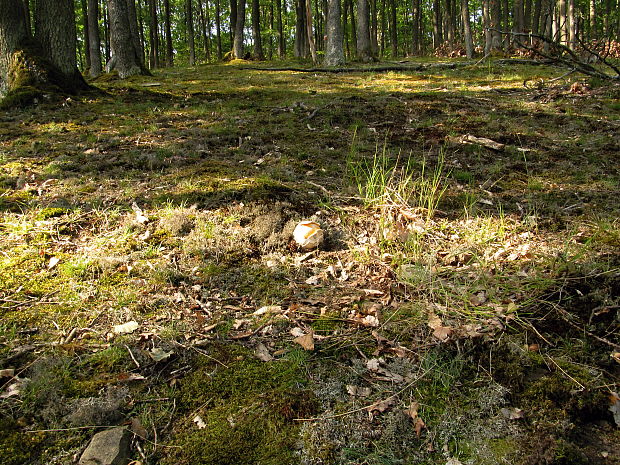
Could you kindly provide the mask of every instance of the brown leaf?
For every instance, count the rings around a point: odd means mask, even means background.
[[[357,397],[368,397],[371,393],[371,388],[367,387],[362,387],[354,385],[347,385],[346,388],[349,395]]]
[[[314,350],[315,346],[314,345],[314,336],[313,331],[311,331],[307,334],[302,336],[297,337],[292,341],[302,346],[305,350],[310,351]]]
[[[444,341],[448,340],[453,331],[450,327],[440,326],[434,330],[433,335],[434,336],[438,339],[442,341]]]
[[[393,405],[395,401],[393,397],[391,397],[384,400],[380,400],[365,408],[371,416],[374,412],[382,413],[389,409]]]
[[[262,361],[267,362],[272,361],[274,357],[269,353],[269,351],[265,345],[261,343],[259,343],[256,348],[255,350],[255,354],[258,359]]]
[[[501,411],[502,415],[506,418],[510,420],[522,419],[525,416],[525,412],[521,409],[512,407],[510,408],[502,408]]]
[[[419,403],[414,401],[410,405],[404,412],[404,413],[414,421],[418,418]]]
[[[139,437],[143,439],[146,439],[148,435],[147,431],[143,426],[138,418],[135,417],[131,419],[131,423],[130,427],[131,431]]]
[[[420,437],[422,430],[426,428],[426,426],[424,422],[421,418],[417,417],[415,421],[414,428],[415,433],[418,438]]]

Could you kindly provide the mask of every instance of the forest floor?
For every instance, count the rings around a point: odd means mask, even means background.
[[[122,425],[132,433],[132,460],[145,464],[599,464],[620,464],[620,201],[620,86],[570,76],[553,81],[565,71],[547,66],[489,64],[412,72],[309,73],[247,69],[257,64],[240,63],[165,70],[123,81],[106,75],[93,83],[100,92],[0,113],[0,455],[4,464],[74,464],[94,434],[109,425]],[[301,251],[290,238],[297,221],[311,219],[322,225],[326,240],[318,250]]]

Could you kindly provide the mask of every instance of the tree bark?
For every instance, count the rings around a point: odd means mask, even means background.
[[[236,29],[237,13],[237,0],[230,0],[230,31],[231,43],[233,49],[234,47],[234,38]]]
[[[81,6],[83,23],[84,39],[84,47],[85,65],[85,69],[90,70],[91,65],[90,54],[90,44],[89,25],[88,21],[87,0],[80,0]]]
[[[216,38],[217,56],[218,60],[221,60],[223,56],[222,52],[221,31],[220,17],[221,13],[220,6],[220,0],[215,0],[215,5],[216,9],[215,13],[216,33]]]
[[[35,11],[36,23],[39,27],[38,39],[46,41],[44,46],[32,37],[26,19],[26,10],[21,0],[0,0],[0,75],[0,97],[5,97],[1,106],[21,105],[29,103],[44,91],[62,91],[70,93],[89,88],[76,67],[76,39],[75,20],[72,2],[64,1],[60,2],[52,1]],[[39,14],[49,14],[51,10],[55,15],[39,18]],[[73,28],[67,27],[73,20]]]
[[[203,47],[205,52],[205,61],[210,62],[211,56],[210,37],[211,23],[209,15],[209,6],[208,1],[203,7],[202,0],[198,0],[198,4],[200,23],[203,43]]]
[[[360,61],[365,62],[369,62],[373,61],[373,58],[370,39],[370,29],[369,22],[370,24],[369,5],[368,0],[358,0],[357,29],[357,56]]]
[[[88,0],[88,5],[87,9],[89,28],[89,44],[90,66],[89,74],[93,78],[95,78],[101,74],[102,70],[100,43],[99,20],[99,15],[98,0]]]
[[[309,45],[307,40],[306,19],[306,0],[296,0],[295,4],[296,10],[295,38],[294,49],[294,56],[298,58],[306,58],[309,53]]]
[[[149,74],[141,64],[138,52],[135,48],[131,33],[127,8],[127,4],[125,0],[108,0],[108,8],[110,24],[110,36],[112,53],[112,57],[108,66],[108,71],[116,69],[121,79],[140,74]]]
[[[129,26],[130,30],[131,38],[135,51],[137,57],[139,61],[141,68],[144,67],[144,51],[142,41],[141,43],[138,27],[137,13],[136,11],[135,0],[127,0],[127,7]]]
[[[186,0],[185,5],[185,15],[187,31],[189,50],[189,65],[194,66],[196,62],[195,47],[195,35],[193,17],[193,9],[192,0]]]
[[[235,24],[234,41],[233,53],[234,57],[238,59],[242,59],[244,55],[244,36],[245,16],[246,0],[239,0],[236,10],[237,12],[237,16]]]
[[[150,47],[150,65],[151,69],[158,68],[159,66],[159,38],[158,29],[157,6],[157,0],[149,0],[149,7],[150,25],[149,29]],[[110,22],[112,23],[111,13],[110,15]],[[116,25],[120,27],[120,23]],[[114,0],[115,4],[116,0]]]
[[[468,0],[461,0],[461,18],[463,26],[463,34],[465,45],[467,58],[473,58],[474,52],[473,39],[471,30],[470,17],[469,9]]]
[[[260,21],[260,7],[259,0],[252,0],[252,9],[251,13],[252,29],[252,34],[254,45],[254,56],[256,60],[263,61],[264,59],[264,54],[262,44]]]
[[[309,50],[313,61],[316,65],[317,61],[316,47],[313,35],[313,23],[311,7],[311,0],[306,0],[306,13],[305,17],[306,21],[306,27],[307,41],[309,46]],[[258,0],[253,0],[256,1],[258,4]]]
[[[334,67],[343,65],[345,61],[343,47],[343,35],[341,19],[341,0],[329,0],[328,4],[327,27],[327,35],[324,65],[330,67]]]
[[[396,0],[390,0],[390,37],[392,53],[392,57],[396,57],[398,54],[398,38],[397,29]]]
[[[443,42],[442,19],[441,9],[441,5],[440,0],[433,0],[433,47],[438,48]]]
[[[166,50],[166,66],[171,67],[174,65],[174,52],[172,39],[171,26],[171,15],[170,0],[164,0],[164,18]]]
[[[500,0],[489,0],[490,17],[491,33],[491,51],[496,51],[501,49],[502,38],[500,32],[498,32],[501,26],[501,11]]]
[[[276,12],[278,20],[277,21],[277,38],[278,36],[277,49],[278,57],[282,59],[285,55],[286,51],[284,34],[283,33],[282,7],[282,0],[276,0]]]

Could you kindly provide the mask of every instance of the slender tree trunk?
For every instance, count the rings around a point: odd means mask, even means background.
[[[237,12],[237,18],[235,23],[234,42],[233,53],[234,57],[238,59],[242,59],[244,55],[244,36],[245,16],[246,0],[239,0],[236,10]]]
[[[193,16],[193,7],[192,0],[185,0],[185,14],[189,51],[189,66],[195,66],[196,62],[195,45],[195,36]]]
[[[88,14],[89,32],[89,45],[90,67],[89,72],[91,77],[95,78],[101,74],[102,70],[100,46],[99,17],[99,9],[97,0],[88,0],[88,6],[87,10]]]
[[[358,0],[357,7],[358,5],[357,24],[357,56],[360,61],[365,62],[369,62],[373,61],[370,37],[370,24],[369,5],[368,0]]]
[[[412,55],[419,55],[421,51],[421,41],[422,37],[420,29],[421,8],[421,4],[420,0],[412,0]]]
[[[493,46],[493,34],[490,29],[492,26],[490,10],[491,5],[490,4],[491,0],[482,0],[483,12],[482,10],[485,43],[484,50],[485,56],[490,54],[492,50]]]
[[[574,49],[577,44],[577,28],[575,10],[575,4],[574,0],[568,0],[567,10],[567,14],[568,44],[569,48]]]
[[[444,13],[445,23],[446,38],[451,47],[453,46],[455,41],[455,30],[454,26],[455,22],[454,17],[454,11],[453,4],[452,0],[445,0],[445,15]]]
[[[328,6],[327,25],[327,37],[324,64],[325,66],[334,67],[341,66],[345,63],[343,48],[343,36],[341,18],[341,0],[329,0]]]
[[[104,41],[105,45],[104,49],[105,53],[105,63],[109,62],[111,58],[110,32],[109,20],[109,16],[108,9],[104,0],[100,0],[102,1],[101,8],[102,13],[103,11],[104,33]]]
[[[216,7],[215,14],[216,34],[216,38],[217,56],[218,60],[221,60],[223,56],[222,48],[221,35],[221,27],[220,18],[221,14],[220,5],[220,0],[215,0],[215,9]]]
[[[542,0],[534,0],[534,10],[532,18],[532,26],[531,28],[533,33],[540,35],[543,33],[540,29],[541,21]]]
[[[518,33],[522,33],[524,29],[523,5],[523,0],[514,0],[514,17],[513,32]]]
[[[283,32],[282,7],[282,0],[276,0],[276,5],[277,23],[278,51],[278,57],[282,59],[285,55],[285,40]]]
[[[206,7],[202,5],[202,0],[198,0],[197,5],[198,5],[199,13],[200,24],[202,37],[203,46],[205,54],[205,61],[208,62],[210,61],[210,43],[208,30],[210,30],[209,6],[207,1]],[[206,10],[206,16],[204,15]]]
[[[390,39],[391,43],[392,57],[396,57],[398,54],[398,44],[397,25],[397,21],[396,0],[390,0],[390,34],[391,38]]]
[[[236,29],[237,14],[237,0],[230,0],[230,36],[231,40],[232,48],[234,48],[234,37]]]
[[[467,58],[473,58],[474,54],[474,50],[472,33],[471,29],[469,7],[468,0],[461,0],[461,18],[463,26],[463,34],[465,45]]]
[[[251,13],[252,29],[252,34],[254,45],[254,58],[261,61],[264,60],[264,54],[262,44],[261,34],[260,19],[260,7],[259,0],[252,0],[252,9]]]
[[[164,27],[165,31],[166,53],[166,66],[171,67],[174,65],[174,52],[172,39],[171,26],[171,15],[170,0],[164,0]]]
[[[159,40],[158,27],[157,8],[157,4],[156,0],[149,0],[150,25],[149,29],[150,49],[150,66],[152,69],[159,68]],[[114,0],[115,2],[118,0]]]
[[[371,9],[370,18],[370,31],[371,51],[371,55],[376,58],[378,54],[378,42],[377,38],[378,30],[378,21],[377,0],[369,0]]]
[[[525,7],[524,14],[524,30],[528,32],[531,32],[532,19],[532,6],[533,0],[525,0],[524,9]]]
[[[85,68],[89,71],[91,66],[90,53],[90,47],[89,43],[90,41],[89,28],[87,6],[87,0],[81,0],[81,6],[83,23],[84,35],[84,53],[86,66]]]
[[[357,35],[356,18],[354,13],[353,0],[344,0],[345,7],[349,10],[350,23],[351,35],[351,46],[352,50],[351,52],[351,56],[356,57],[357,55]]]
[[[306,28],[307,40],[309,48],[313,63],[317,63],[316,47],[313,35],[313,23],[311,5],[311,0],[306,0],[306,13],[305,17],[306,21]],[[258,1],[259,0],[253,0]]]
[[[433,0],[433,48],[438,48],[443,43],[442,22],[441,5],[440,0]]]

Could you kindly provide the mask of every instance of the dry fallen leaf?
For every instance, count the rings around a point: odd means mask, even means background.
[[[302,346],[305,350],[310,351],[314,350],[315,346],[314,345],[314,336],[313,331],[310,331],[309,333],[302,336],[297,337],[292,341]]]
[[[149,351],[148,352],[149,356],[156,362],[158,362],[164,360],[168,358],[174,353],[173,351],[167,352],[160,348],[156,347]]]
[[[15,372],[15,370],[13,369],[4,369],[0,370],[0,378],[5,377],[13,377]]]
[[[135,331],[139,326],[139,324],[135,321],[131,321],[120,325],[115,325],[113,328],[113,332],[117,334],[122,334],[131,333]]]
[[[610,400],[610,404],[609,410],[613,415],[616,426],[620,427],[620,397],[617,393],[613,392],[609,395]]]
[[[54,268],[60,261],[60,259],[56,257],[53,257],[51,258],[50,259],[47,267],[49,271],[50,270]]]
[[[375,413],[382,413],[389,409],[393,405],[395,401],[393,397],[378,401],[365,408],[369,414],[369,418],[372,420]]]
[[[371,393],[371,388],[367,387],[362,387],[354,385],[347,385],[346,388],[349,395],[357,397],[366,397],[370,395]]]
[[[203,429],[206,428],[206,424],[202,418],[198,415],[197,415],[193,418],[193,422],[196,423],[196,424],[199,429]]]
[[[433,335],[434,336],[438,339],[442,341],[444,341],[448,340],[453,331],[450,327],[448,327],[440,326],[434,330]]]
[[[280,306],[275,305],[273,306],[264,306],[260,308],[253,313],[254,316],[258,316],[267,314],[280,313],[282,312],[282,307]]]
[[[510,420],[513,420],[520,419],[524,418],[525,414],[523,410],[518,408],[511,407],[509,408],[502,408],[501,411],[502,415],[506,418]]]
[[[418,417],[419,403],[414,401],[415,402],[412,402],[408,408],[404,411],[405,415],[409,416],[414,422],[417,417]]]
[[[620,363],[620,352],[614,352],[610,355],[616,362]]]
[[[140,421],[137,417],[135,417],[131,419],[131,423],[130,427],[131,431],[139,437],[143,439],[146,439],[148,435],[147,431],[143,426]]]
[[[265,345],[261,343],[259,343],[256,348],[255,350],[255,354],[258,359],[262,361],[267,362],[271,361],[275,358],[269,353],[269,351]]]
[[[418,438],[420,437],[422,430],[426,428],[426,426],[424,422],[421,418],[417,417],[414,424],[414,430]]]

